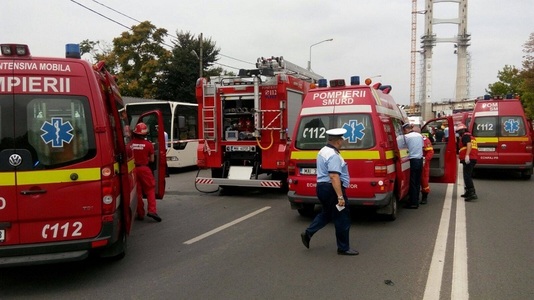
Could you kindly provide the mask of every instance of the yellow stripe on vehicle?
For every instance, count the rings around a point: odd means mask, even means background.
[[[341,150],[341,155],[345,160],[350,159],[379,159],[380,155],[379,151],[375,150]],[[317,158],[318,150],[312,151],[299,151],[291,152],[291,159],[304,160],[313,160]]]
[[[498,143],[498,138],[496,137],[476,137],[477,144],[478,143]]]
[[[79,182],[101,180],[100,168],[82,168],[80,169],[49,170],[37,171],[25,171],[17,172],[17,185],[40,184],[60,183],[67,182]],[[77,179],[71,179],[71,175],[75,174],[77,175]]]
[[[504,142],[517,141],[522,142],[526,142],[530,139],[527,137],[501,137],[500,136],[499,141]]]
[[[8,173],[0,173],[0,186],[14,186],[15,184],[15,179],[14,172],[10,172]]]
[[[519,142],[525,142],[529,141],[529,138],[527,137],[476,137],[477,143],[489,143],[508,142],[516,141]]]

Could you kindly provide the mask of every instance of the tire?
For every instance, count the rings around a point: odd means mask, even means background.
[[[298,209],[297,210],[300,215],[304,217],[309,217],[313,216],[314,211],[315,207],[315,205],[313,204],[303,204],[303,207]]]
[[[390,196],[390,200],[389,204],[384,207],[377,210],[377,214],[381,215],[384,220],[388,221],[392,221],[396,220],[398,211],[398,204],[397,197],[394,195]]]

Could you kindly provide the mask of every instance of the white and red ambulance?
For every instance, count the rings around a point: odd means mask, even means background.
[[[401,127],[408,119],[404,111],[399,108],[390,94],[391,87],[377,83],[373,85],[370,79],[366,79],[366,84],[360,84],[359,76],[353,76],[350,85],[346,85],[344,79],[332,80],[329,87],[325,78],[320,80],[318,88],[310,90],[304,100],[291,143],[290,148],[289,177],[289,189],[288,196],[291,208],[296,209],[302,215],[310,215],[314,210],[315,205],[320,204],[316,194],[316,159],[318,151],[327,143],[326,130],[334,128],[344,127],[348,132],[344,135],[345,143],[341,150],[341,155],[348,164],[350,179],[350,185],[346,192],[349,205],[365,206],[376,208],[378,213],[386,215],[388,219],[393,220],[397,217],[397,202],[407,197],[409,187],[410,169],[407,149],[398,149],[397,138],[404,138]],[[435,153],[430,164],[431,182],[455,182],[457,174],[456,143],[453,138],[446,142],[435,146]],[[422,127],[423,132],[446,123],[452,128],[453,124],[452,117],[431,120]]]
[[[490,96],[486,95],[483,100],[479,100],[475,105],[472,122],[468,128],[471,133],[476,139],[478,147],[478,159],[474,170],[487,169],[506,169],[519,171],[523,179],[530,179],[533,172],[533,145],[532,134],[533,136],[531,121],[527,119],[522,105],[518,98],[514,98],[510,95],[504,98],[500,97],[491,98]]]
[[[0,69],[0,267],[80,260],[95,252],[103,256],[123,258],[127,247],[127,241],[133,222],[137,200],[134,157],[130,147],[130,132],[123,102],[112,75],[107,72],[103,63],[92,65],[81,59],[78,45],[67,44],[67,58],[31,57],[28,45],[14,44],[1,44]],[[144,114],[139,120],[146,123],[152,131],[157,125],[163,129],[163,120],[158,110]],[[157,138],[159,167],[164,181],[165,152],[163,131]],[[164,182],[159,181],[160,199],[164,190]]]

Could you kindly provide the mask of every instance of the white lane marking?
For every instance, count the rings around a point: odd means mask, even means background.
[[[255,211],[247,215],[233,221],[221,226],[214,229],[201,235],[187,241],[183,243],[186,244],[192,244],[205,238],[225,229],[236,224],[241,222],[258,214],[271,208],[270,206],[267,206],[263,208]]]
[[[469,299],[468,286],[468,269],[466,223],[466,218],[465,201],[459,194],[463,192],[462,189],[458,188],[457,193],[456,220],[454,254],[451,299]],[[463,176],[458,175],[460,186],[466,186],[463,180]]]
[[[448,184],[443,208],[435,244],[429,272],[426,285],[423,299],[433,300],[436,299],[440,299],[440,295],[445,258],[451,211],[452,201],[452,196],[454,185],[452,184]]]

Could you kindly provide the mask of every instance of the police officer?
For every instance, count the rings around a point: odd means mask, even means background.
[[[478,199],[472,178],[472,174],[475,164],[476,166],[478,155],[478,149],[476,139],[467,131],[467,127],[462,123],[458,123],[456,126],[456,131],[459,135],[459,157],[460,161],[463,165],[463,176],[465,187],[465,193],[461,196],[465,198],[465,201],[469,201]]]
[[[399,148],[408,148],[410,163],[410,174],[409,197],[409,203],[404,206],[404,208],[413,209],[417,209],[419,205],[419,195],[421,187],[421,179],[423,167],[423,136],[419,133],[414,131],[412,124],[406,123],[402,125],[404,136],[397,140]]]
[[[154,147],[150,141],[146,140],[146,136],[148,133],[148,128],[146,124],[142,123],[138,123],[133,132],[132,148],[135,161],[135,172],[137,180],[137,192],[138,196],[137,211],[137,220],[143,220],[145,215],[143,196],[144,193],[147,197],[148,207],[147,206],[148,211],[147,216],[150,217],[160,223],[162,220],[157,213],[155,191],[155,179],[148,164],[154,161]]]
[[[317,156],[317,182],[316,193],[322,205],[322,210],[315,218],[309,226],[301,235],[302,243],[308,248],[312,236],[331,221],[334,221],[336,234],[337,246],[337,253],[340,255],[358,255],[359,252],[350,248],[349,241],[349,232],[351,224],[349,209],[346,205],[346,195],[345,190],[349,185],[349,176],[347,164],[341,156],[339,151],[343,143],[343,136],[348,130],[341,128],[337,128],[326,131],[328,138],[328,144],[321,149]]]

